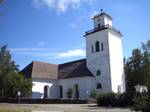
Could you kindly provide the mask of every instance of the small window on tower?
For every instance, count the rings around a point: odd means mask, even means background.
[[[101,71],[99,70],[98,69],[96,74],[97,76],[101,75]]]
[[[100,27],[101,26],[99,22],[98,27]]]
[[[94,48],[92,44],[91,51],[93,54],[94,52]]]
[[[104,49],[103,43],[101,43],[101,51],[105,50]]]
[[[99,41],[96,41],[95,45],[96,51],[97,52],[101,51],[100,50],[99,43]]]
[[[96,20],[99,22],[100,20],[101,19]]]
[[[99,83],[97,83],[97,85],[96,89],[101,89],[102,87],[103,86]]]

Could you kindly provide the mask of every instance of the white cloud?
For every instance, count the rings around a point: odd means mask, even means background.
[[[9,50],[13,52],[17,52],[30,51],[47,51],[51,49],[43,48],[9,48]]]
[[[45,42],[41,42],[37,44],[37,46],[41,46],[45,45]]]
[[[46,6],[47,7],[51,10],[55,10],[59,12],[65,12],[69,9],[67,8],[71,8],[76,9],[80,7],[81,3],[88,3],[90,6],[92,4],[94,0],[33,0],[34,5],[38,7],[42,6]]]
[[[70,26],[68,27],[72,28],[76,28],[77,27],[76,24],[72,23],[68,25]]]
[[[34,52],[36,51],[20,51],[18,52],[13,52],[14,55],[27,56],[39,57],[48,58],[52,58],[56,57],[57,53],[46,51],[42,51],[36,52],[38,51]]]
[[[78,56],[83,57],[85,56],[85,50],[81,49],[75,49],[73,50],[69,50],[66,52],[62,52],[57,54],[56,58],[63,58],[76,57],[80,57]]]
[[[85,57],[85,50],[81,49],[80,48],[66,51],[51,50],[46,48],[9,48],[9,49],[13,54],[18,55],[23,55],[34,56],[38,57],[53,58],[64,58],[79,57]]]

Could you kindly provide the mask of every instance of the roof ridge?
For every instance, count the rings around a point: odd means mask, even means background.
[[[40,63],[52,65],[57,65],[58,67],[58,64],[51,63],[40,61],[32,61],[32,63],[37,63],[35,62]]]
[[[67,64],[74,63],[80,61],[87,60],[84,58],[82,59],[76,60],[67,62],[60,64],[57,65],[59,66]]]

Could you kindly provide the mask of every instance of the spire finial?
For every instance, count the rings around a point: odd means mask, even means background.
[[[102,15],[103,12],[103,9],[100,10]]]

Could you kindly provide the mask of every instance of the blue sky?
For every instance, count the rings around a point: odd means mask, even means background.
[[[114,27],[121,31],[123,35],[122,39],[123,47],[123,52],[125,57],[129,57],[131,54],[133,48],[140,47],[140,42],[146,42],[150,37],[150,27],[149,29],[150,21],[150,0],[6,0],[0,7],[0,12],[3,14],[0,17],[0,46],[7,45],[12,55],[13,60],[19,65],[21,69],[31,62],[36,60],[41,61],[58,64],[77,59],[85,58],[85,40],[83,36],[85,32],[93,28],[93,24],[91,18],[94,14],[99,13],[101,8],[107,13],[113,17],[113,27]]]

